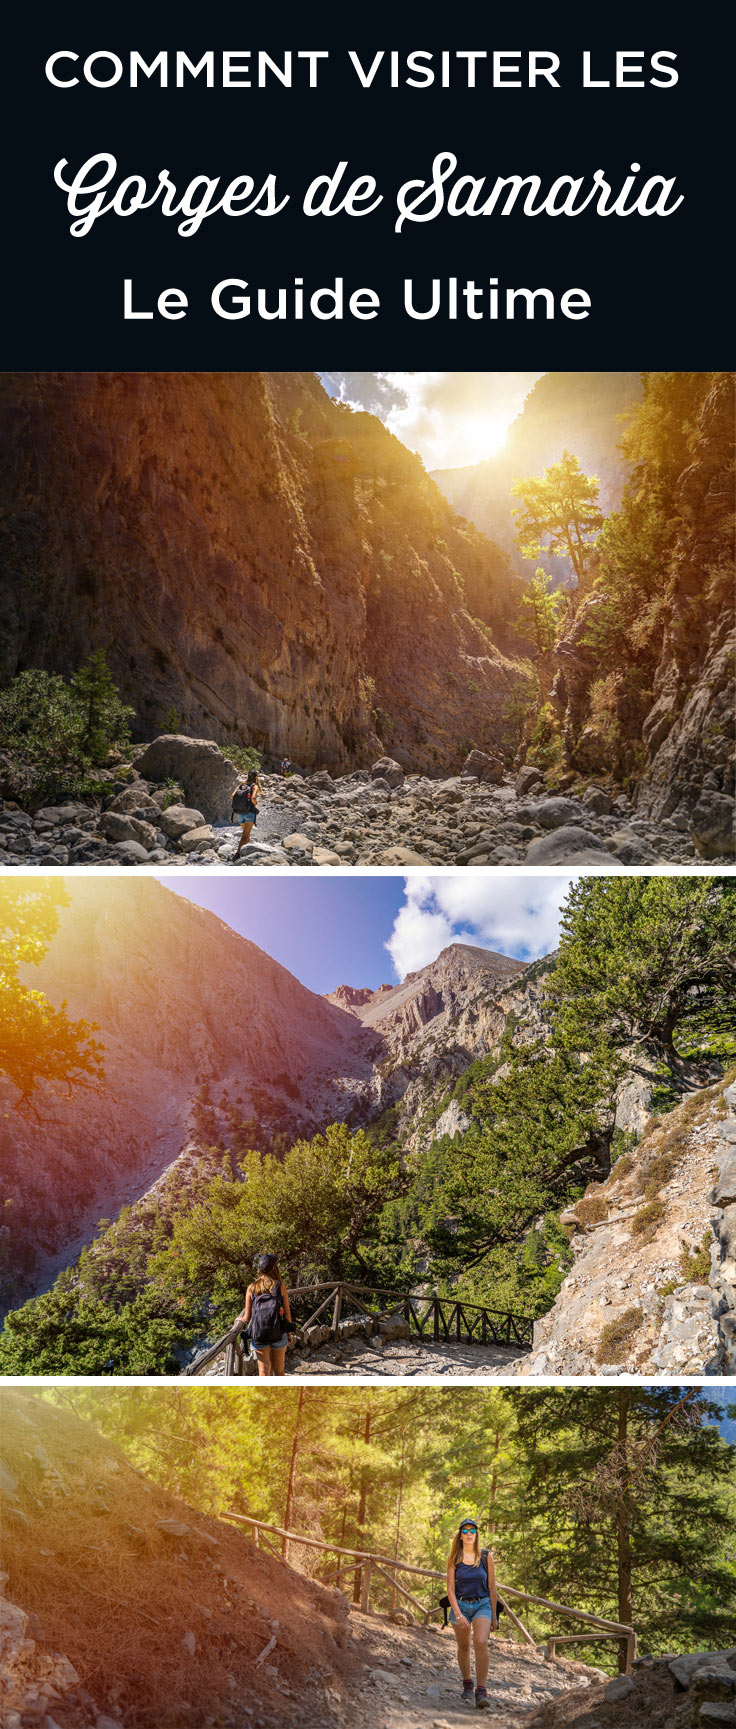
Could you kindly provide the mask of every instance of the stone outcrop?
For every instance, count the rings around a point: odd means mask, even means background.
[[[712,1375],[733,1374],[736,1361],[736,1122],[736,1085],[719,1085],[690,1096],[684,1104],[662,1119],[650,1119],[649,1131],[615,1167],[606,1183],[590,1187],[584,1200],[562,1215],[576,1260],[551,1311],[535,1324],[533,1353],[523,1365],[521,1373]],[[624,1090],[622,1120],[629,1124],[639,1119],[643,1101],[630,1080]]]
[[[507,705],[519,686],[519,671],[503,649],[516,583],[505,555],[469,524],[459,521],[418,460],[369,414],[350,414],[331,401],[313,374],[9,374],[0,394],[0,485],[2,489],[0,684],[22,667],[38,666],[68,674],[92,651],[103,646],[122,696],[134,706],[139,739],[161,731],[172,706],[184,733],[288,755],[306,766],[367,766],[385,751],[405,767],[457,771],[470,746],[504,748]]]

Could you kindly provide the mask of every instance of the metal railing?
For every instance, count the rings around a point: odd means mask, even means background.
[[[533,1319],[513,1312],[497,1310],[455,1299],[421,1295],[339,1281],[289,1288],[289,1301],[295,1326],[302,1334],[330,1310],[329,1330],[336,1337],[341,1323],[352,1310],[376,1323],[401,1318],[409,1325],[410,1331],[426,1342],[434,1344],[464,1342],[526,1351],[532,1344]],[[183,1373],[197,1376],[217,1357],[225,1353],[225,1375],[243,1375],[246,1354],[241,1340],[242,1324],[236,1324],[195,1358]],[[318,1295],[321,1301],[310,1311],[310,1303]],[[379,1305],[387,1299],[391,1300],[388,1307]]]
[[[316,1583],[333,1584],[352,1573],[360,1574],[359,1605],[362,1613],[369,1613],[372,1583],[377,1574],[421,1613],[425,1625],[442,1610],[437,1603],[424,1604],[396,1578],[399,1572],[434,1581],[445,1581],[445,1573],[372,1552],[348,1548],[303,1535],[254,1518],[226,1510],[219,1517],[250,1527],[257,1545],[262,1544],[288,1565],[287,1546],[293,1544],[340,1556],[337,1572],[324,1577],[316,1576]],[[608,1640],[625,1644],[625,1672],[630,1672],[637,1653],[637,1635],[634,1627],[551,1601],[497,1581],[497,1590],[503,1599],[505,1612],[525,1643],[537,1650],[544,1644],[546,1656],[554,1657],[557,1644],[595,1643]],[[518,1600],[526,1608],[531,1605],[594,1627],[594,1633],[551,1634],[535,1639],[508,1603],[509,1597]],[[280,1537],[282,1546],[280,1552],[270,1540],[270,1536]],[[352,1564],[343,1566],[343,1556]]]

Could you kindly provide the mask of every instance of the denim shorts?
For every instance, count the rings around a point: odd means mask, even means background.
[[[469,1622],[477,1618],[486,1618],[492,1622],[493,1614],[490,1599],[487,1595],[479,1600],[469,1600],[457,1599],[459,1608]],[[453,1625],[457,1623],[457,1618],[451,1608],[450,1613],[450,1620]]]
[[[280,1340],[268,1345],[257,1347],[250,1340],[250,1354],[255,1357],[257,1354],[257,1350],[285,1350],[288,1345],[288,1333],[284,1332]]]

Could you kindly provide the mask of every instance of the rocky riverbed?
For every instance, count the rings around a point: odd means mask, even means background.
[[[539,770],[530,765],[510,774],[500,758],[472,751],[461,773],[439,781],[408,772],[390,758],[334,779],[327,770],[286,778],[264,772],[258,820],[236,863],[239,829],[230,818],[230,798],[237,772],[211,741],[165,736],[135,751],[132,761],[101,771],[98,796],[25,810],[15,801],[0,802],[0,862],[4,867],[119,866],[276,867],[453,865],[458,867],[567,865],[634,866],[710,863],[718,869],[734,863],[734,810],[718,789],[704,786],[694,812],[676,811],[656,824],[638,814],[625,792],[600,784],[583,785],[572,775],[569,784],[550,790]]]

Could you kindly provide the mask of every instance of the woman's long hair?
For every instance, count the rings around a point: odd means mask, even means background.
[[[252,1288],[252,1295],[272,1292],[281,1281],[278,1265],[275,1261],[270,1272],[257,1275]]]
[[[463,1539],[459,1531],[455,1535],[448,1560],[448,1566],[455,1567],[463,1558]],[[474,1559],[474,1563],[477,1567],[480,1563],[481,1549],[479,1532],[476,1530],[475,1536]]]

